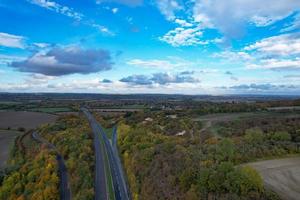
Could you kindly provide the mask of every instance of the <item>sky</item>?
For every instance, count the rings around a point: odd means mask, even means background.
[[[74,1],[60,0],[0,0],[0,92],[63,92],[86,93],[152,93],[210,95],[245,94],[300,95],[300,0],[138,0],[78,0]]]

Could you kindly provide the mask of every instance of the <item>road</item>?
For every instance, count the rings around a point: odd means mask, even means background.
[[[279,195],[281,199],[286,200],[298,200],[300,195],[300,157],[295,157],[291,158],[271,160],[262,161],[246,164],[251,166],[257,170],[261,175],[267,188],[271,189]]]
[[[63,200],[70,200],[71,198],[71,193],[68,180],[68,172],[63,158],[57,151],[55,146],[40,136],[38,133],[34,132],[32,134],[33,139],[34,139],[38,142],[46,144],[48,148],[55,150],[57,153],[56,157],[58,164],[59,173],[60,179],[60,199]]]
[[[112,146],[116,146],[116,129],[114,129],[113,137],[113,141],[114,145],[112,145],[106,134],[103,129],[88,110],[83,108],[82,111],[84,112],[88,119],[95,135],[101,135],[101,138],[100,137],[96,138],[97,140],[101,139],[102,138],[104,142],[105,146],[105,150],[107,153],[113,181],[113,185],[114,189],[115,197],[116,200],[130,200],[129,195],[123,172],[121,163],[116,148]]]
[[[86,116],[91,126],[94,137],[93,144],[94,142],[95,156],[95,200],[107,200],[109,196],[108,194],[108,190],[106,177],[105,166],[105,158],[104,160],[105,154],[105,149],[103,149],[103,145],[101,145],[101,137],[102,137],[99,132],[99,128],[96,121],[87,109],[83,108],[81,109]]]

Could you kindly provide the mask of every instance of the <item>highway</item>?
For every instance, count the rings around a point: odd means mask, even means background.
[[[106,134],[100,125],[88,110],[84,108],[82,108],[83,113],[84,112],[88,119],[94,133],[94,135],[98,135],[94,139],[98,140],[102,139],[104,143],[106,154],[107,153],[113,181],[113,186],[115,197],[116,200],[128,200],[130,199],[122,168],[118,153],[115,147],[112,147],[117,145],[116,144],[116,128],[114,132],[114,137],[113,141],[114,145],[111,143]],[[104,156],[104,152],[102,152]]]
[[[86,116],[91,126],[94,137],[93,144],[94,142],[95,156],[95,200],[107,200],[109,196],[108,193],[107,182],[106,178],[105,165],[105,160],[104,158],[105,154],[105,150],[101,144],[101,140],[100,142],[102,136],[100,135],[98,127],[96,122],[92,115],[89,113],[87,109],[83,108],[81,109]]]
[[[46,144],[49,149],[52,149],[56,151],[56,157],[58,164],[59,173],[60,179],[60,199],[63,200],[70,200],[71,198],[71,193],[68,180],[68,172],[63,158],[57,151],[55,146],[40,136],[38,133],[34,132],[32,134],[32,138],[37,141],[37,142]]]

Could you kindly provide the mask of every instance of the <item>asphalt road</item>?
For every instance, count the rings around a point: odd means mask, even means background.
[[[62,156],[61,156],[58,152],[56,158],[57,159],[59,171],[60,181],[60,199],[63,200],[70,200],[71,198],[71,194],[68,179],[68,174],[67,169]],[[35,132],[34,133],[33,131],[32,136],[36,141],[46,144],[50,149],[56,150],[56,147],[43,138],[38,134]]]
[[[82,110],[88,119],[89,122],[94,136],[94,140],[93,140],[95,152],[95,190],[95,200],[106,200],[109,198],[105,170],[105,160],[104,162],[105,149],[103,149],[103,146],[100,141],[102,136],[99,132],[99,128],[97,125],[96,121],[86,108],[82,108]]]
[[[86,109],[82,109],[86,115],[92,127],[94,134],[98,135],[98,136],[97,140],[102,139],[103,139],[105,145],[105,149],[107,153],[110,167],[112,175],[114,191],[115,193],[115,199],[118,200],[129,200],[129,195],[126,183],[124,178],[124,174],[122,170],[122,166],[118,155],[117,152],[107,137],[106,133],[104,131],[100,125],[94,118],[90,112]],[[115,137],[115,139],[113,139],[113,142],[116,146],[116,129],[114,129],[113,137]],[[101,138],[99,136],[100,134]]]

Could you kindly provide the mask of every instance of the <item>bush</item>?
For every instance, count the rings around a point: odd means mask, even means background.
[[[284,131],[278,131],[274,133],[271,135],[271,140],[280,141],[291,141],[291,136],[288,132]]]

